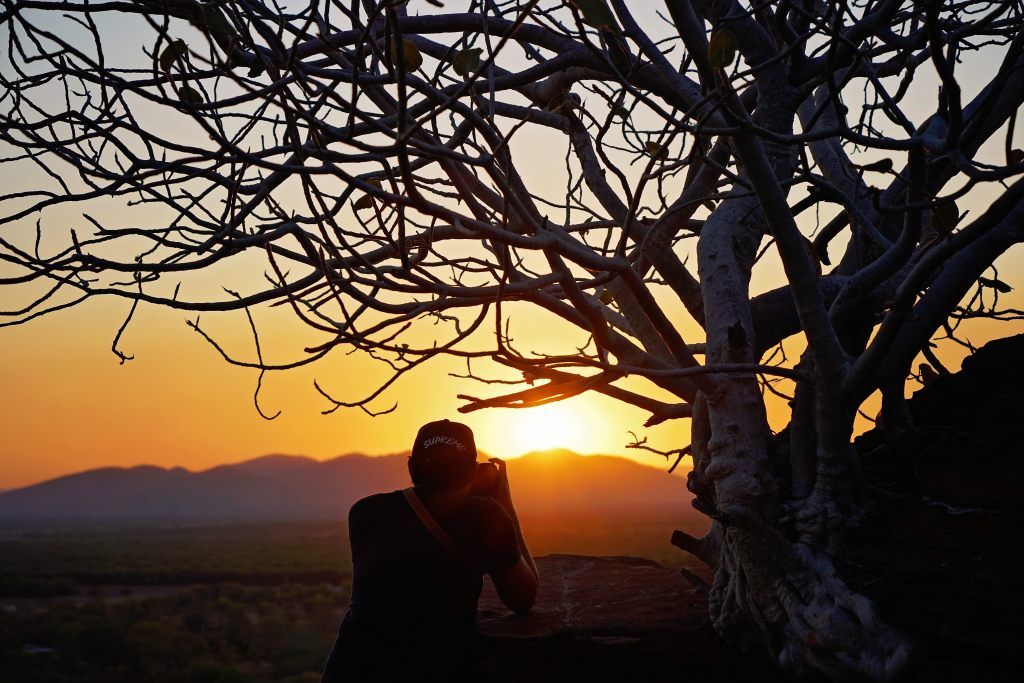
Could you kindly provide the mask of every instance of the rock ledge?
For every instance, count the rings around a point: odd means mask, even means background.
[[[513,615],[504,607],[488,582],[479,603],[478,628],[483,640],[484,681],[679,681],[716,681],[753,679],[772,681],[770,663],[735,652],[716,635],[709,622],[705,590],[675,571],[648,560],[629,557],[590,557],[570,555],[552,555],[536,559],[542,582],[537,603],[528,615]]]

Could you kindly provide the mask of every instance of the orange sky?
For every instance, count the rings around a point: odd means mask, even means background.
[[[143,308],[123,339],[123,349],[137,358],[121,366],[108,348],[125,311],[125,302],[98,301],[23,326],[0,330],[0,411],[4,435],[0,445],[0,489],[20,486],[73,471],[108,465],[152,464],[201,468],[269,453],[304,454],[323,459],[354,450],[378,455],[407,449],[418,424],[445,416],[463,420],[475,428],[479,449],[505,457],[543,448],[564,447],[585,453],[625,454],[651,466],[665,466],[661,456],[625,449],[629,430],[648,435],[655,446],[670,448],[688,444],[689,420],[677,420],[644,432],[645,412],[594,394],[531,410],[489,410],[458,417],[456,394],[494,395],[497,389],[447,377],[447,372],[464,372],[461,361],[440,360],[403,379],[378,407],[399,403],[397,412],[373,419],[354,409],[321,416],[328,403],[311,387],[314,376],[343,399],[361,395],[372,388],[380,372],[363,358],[344,355],[312,368],[267,375],[260,403],[267,412],[284,411],[271,423],[259,417],[251,401],[257,375],[252,371],[228,365],[187,326],[181,313]],[[209,326],[225,332],[220,338],[242,351],[249,342],[242,313]],[[1024,332],[1024,324],[974,325],[970,337],[977,343],[994,336]],[[771,415],[777,429],[785,423],[785,407],[774,403]],[[269,358],[282,341],[267,333],[263,338]],[[947,348],[947,358],[956,368],[962,354]]]
[[[340,398],[353,398],[372,389],[380,371],[363,357],[341,356],[315,367],[267,375],[260,401],[266,412],[284,411],[270,423],[258,416],[252,404],[256,372],[227,365],[185,322],[183,314],[144,308],[123,338],[123,349],[137,358],[121,366],[108,347],[126,309],[123,302],[99,302],[36,321],[27,326],[0,330],[0,385],[6,387],[0,398],[5,433],[0,449],[0,488],[11,488],[72,471],[107,465],[159,464],[201,468],[273,452],[301,454],[324,458],[352,451],[380,454],[407,449],[419,423],[444,417],[464,420],[476,430],[479,449],[505,457],[559,445],[581,452],[626,453],[627,430],[639,430],[645,413],[599,396],[585,396],[534,410],[492,410],[458,416],[455,393],[493,395],[494,389],[447,377],[447,372],[464,372],[464,363],[442,359],[403,379],[376,407],[400,403],[396,412],[374,419],[355,409],[320,415],[329,404],[312,388],[313,377]],[[678,421],[651,431],[665,448],[687,443],[688,423]],[[247,343],[244,314],[236,314],[234,334],[228,320],[220,326],[241,350]],[[649,453],[637,459],[658,466],[664,458]],[[267,334],[263,340],[272,355],[275,345]]]
[[[70,472],[106,465],[152,464],[201,468],[269,453],[293,453],[325,458],[352,451],[380,454],[406,450],[419,423],[443,417],[457,417],[457,393],[491,396],[499,389],[451,379],[448,372],[465,372],[462,361],[440,360],[419,368],[374,405],[379,409],[399,402],[396,413],[373,419],[354,409],[323,416],[319,412],[329,405],[312,387],[314,377],[340,398],[351,399],[367,393],[383,376],[378,365],[361,356],[335,355],[314,367],[267,375],[260,403],[267,412],[284,411],[273,422],[262,420],[251,405],[256,373],[228,365],[185,324],[186,314],[142,306],[120,346],[137,359],[120,366],[109,345],[129,306],[125,301],[102,300],[31,322],[28,326],[0,329],[0,489],[12,488]],[[540,409],[523,411],[493,410],[461,417],[475,429],[480,449],[504,457],[542,448],[565,447],[581,452],[626,454],[653,466],[665,466],[661,456],[626,450],[629,429],[646,436],[660,449],[688,444],[689,422],[681,419],[643,432],[644,412],[597,395],[586,395]],[[538,188],[564,188],[564,171],[543,150],[557,149],[559,161],[566,141],[557,135],[523,132],[516,151],[524,176]],[[296,356],[310,336],[282,309],[255,311],[267,361],[283,361]],[[551,343],[569,348],[581,338],[562,324],[521,309],[512,318],[519,348],[526,350]],[[251,359],[252,344],[243,312],[203,318],[203,325],[232,350]],[[188,285],[189,296],[220,290],[221,284],[244,290],[261,279],[265,264],[246,271],[244,265],[209,274]],[[106,201],[91,203],[88,211],[111,225],[160,225],[162,218],[149,208],[126,210],[122,203]],[[44,250],[65,240],[67,226],[82,230],[84,206],[58,208],[44,214]],[[978,322],[967,329],[973,342],[1024,331],[1022,323],[994,325]],[[781,271],[771,251],[755,274],[753,289],[760,292],[781,282]],[[1019,249],[1001,262],[1003,280],[1024,287],[1019,275],[1024,258]],[[8,191],[38,182],[38,177],[13,173],[5,166],[0,181]],[[934,103],[934,86],[916,77],[922,110],[910,113],[919,120]],[[994,190],[987,189],[961,204],[974,218],[989,204]],[[36,216],[3,228],[4,233],[33,231]],[[774,427],[782,427],[785,412],[778,402],[769,411]],[[956,368],[963,351],[951,346],[942,351]],[[673,320],[685,320],[679,305],[673,302],[668,310]],[[683,326],[688,341],[698,341],[692,322]],[[1003,302],[1024,309],[1024,301],[1015,294]],[[965,99],[981,83],[965,82]],[[122,47],[138,55],[138,45],[126,40]],[[5,293],[3,308],[16,305]],[[1002,141],[991,143],[996,157]]]

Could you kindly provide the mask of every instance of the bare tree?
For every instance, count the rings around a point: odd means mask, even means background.
[[[996,258],[1024,238],[1024,155],[1012,145],[1015,115],[1024,97],[1024,41],[1021,3],[888,0],[745,3],[729,0],[668,0],[656,6],[619,0],[480,0],[411,2],[292,2],[163,0],[3,0],[0,126],[5,184],[0,217],[5,324],[19,324],[99,295],[199,313],[285,304],[322,339],[290,364],[224,357],[263,373],[313,362],[335,349],[358,349],[393,367],[393,378],[367,397],[328,397],[332,408],[358,407],[373,413],[393,380],[439,354],[490,361],[515,371],[522,388],[488,364],[489,399],[464,396],[464,409],[535,406],[594,390],[650,411],[648,423],[692,419],[692,443],[675,451],[694,460],[687,484],[714,525],[703,540],[677,532],[674,542],[716,570],[709,603],[716,628],[736,643],[761,645],[789,672],[884,679],[905,667],[909,645],[838,574],[832,561],[863,503],[863,483],[851,440],[856,412],[873,392],[881,391],[887,427],[905,427],[904,383],[922,352],[931,371],[944,371],[930,347],[971,316],[1019,317],[997,305],[1007,287],[991,270]],[[587,336],[587,344],[556,355],[516,348],[507,330],[509,301],[539,306]],[[196,300],[178,294],[189,275],[248,256],[267,264],[265,287]],[[162,209],[167,221],[155,227],[84,217],[76,229],[46,217],[59,204],[109,202]],[[777,393],[789,400],[792,421],[781,435],[770,430],[764,402]],[[779,287],[757,292],[750,283],[756,267],[785,273]],[[406,334],[424,321],[435,326],[436,342],[417,348]],[[650,392],[621,386],[626,377],[650,382]],[[983,206],[966,220],[956,202]]]

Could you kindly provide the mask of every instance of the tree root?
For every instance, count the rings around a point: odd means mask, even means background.
[[[833,680],[892,680],[906,668],[910,657],[910,645],[904,636],[882,622],[868,599],[851,590],[838,575],[831,560],[803,544],[793,544],[763,537],[742,529],[732,528],[725,531],[718,569],[709,597],[715,627],[729,640],[740,646],[766,646],[781,668],[799,677],[822,674]]]

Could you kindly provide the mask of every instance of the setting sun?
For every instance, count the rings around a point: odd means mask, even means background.
[[[502,457],[515,457],[534,451],[563,448],[582,453],[591,453],[608,451],[610,442],[619,445],[626,440],[627,434],[617,428],[614,435],[609,434],[609,424],[597,418],[601,411],[584,398],[544,405],[539,407],[509,411],[487,411],[480,416],[483,429],[478,441],[479,447],[486,452]]]

